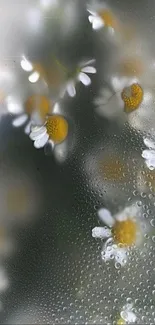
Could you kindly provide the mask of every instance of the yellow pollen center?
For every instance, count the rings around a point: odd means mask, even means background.
[[[125,112],[129,113],[137,109],[141,103],[143,99],[143,90],[139,84],[133,84],[132,86],[125,88],[124,89],[121,95],[124,102],[125,106],[124,108]]]
[[[68,123],[65,118],[59,115],[55,115],[48,117],[48,119],[46,125],[47,132],[51,140],[52,140],[56,143],[60,143],[60,142],[64,141],[68,134]]]
[[[105,179],[111,181],[120,181],[125,179],[123,178],[127,176],[127,170],[124,164],[119,159],[118,161],[116,157],[111,157],[113,158],[109,158],[106,160],[100,161],[99,166],[99,168]]]
[[[129,219],[128,219],[124,221],[116,221],[114,226],[113,226],[112,230],[114,241],[118,244],[120,244],[124,246],[130,246],[134,245],[136,241],[137,225],[133,220]]]
[[[28,115],[30,115],[35,111],[39,113],[39,115],[43,122],[45,121],[45,118],[48,113],[49,113],[50,107],[50,103],[48,99],[44,96],[35,95],[28,98],[25,104],[25,110]]]
[[[102,19],[105,25],[105,26],[115,28],[119,27],[118,26],[118,24],[113,14],[108,10],[101,10],[99,13],[100,18]]]
[[[120,318],[117,322],[116,324],[119,325],[124,325],[126,323],[124,319],[122,318]]]

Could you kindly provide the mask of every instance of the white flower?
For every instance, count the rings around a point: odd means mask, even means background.
[[[67,92],[70,97],[74,97],[76,94],[76,90],[75,88],[77,81],[80,81],[83,85],[88,86],[91,84],[91,80],[88,74],[95,74],[96,72],[96,68],[95,68],[91,65],[96,61],[94,60],[89,60],[89,61],[82,63],[79,66],[73,73],[73,78],[69,79],[63,88],[61,92],[61,96],[62,98],[65,94]]]
[[[120,313],[121,318],[119,320],[117,323],[118,324],[132,323],[132,324],[136,322],[137,318],[136,314],[133,311],[133,304],[131,303],[129,303],[124,306],[123,307],[121,312]]]
[[[32,126],[31,130],[30,137],[34,142],[34,147],[38,149],[43,147],[48,143],[50,144],[53,149],[54,145],[63,142],[66,138],[68,134],[68,123],[64,117],[60,115],[56,114],[54,114],[48,116],[44,125],[40,126]],[[58,111],[59,109],[59,105],[57,102],[54,107],[54,111]]]
[[[137,217],[139,217],[141,213],[140,208],[134,204],[128,207],[127,207],[121,212],[113,216],[111,215],[110,211],[104,208],[100,209],[98,212],[99,219],[108,226],[102,227],[97,227],[93,228],[92,232],[92,236],[96,238],[105,239],[106,241],[103,247],[101,254],[103,260],[108,261],[115,258],[115,261],[123,266],[126,264],[128,256],[128,249],[133,246],[141,244],[142,234],[141,227],[137,221]]]
[[[25,101],[24,105],[19,101],[9,96],[6,100],[8,111],[12,114],[14,114],[19,115],[13,119],[12,125],[15,127],[20,127],[26,124],[25,129],[25,133],[28,134],[30,133],[31,127],[33,123],[40,124],[44,123],[46,116],[49,112],[50,110],[50,106],[52,109],[52,104],[46,96],[34,95],[35,96],[27,97],[29,98]]]
[[[143,150],[142,152],[142,156],[145,160],[145,162],[147,166],[150,170],[154,170],[155,168],[155,142],[148,138],[144,138],[144,144],[146,145],[148,149]]]
[[[92,24],[92,28],[95,30],[101,29],[105,25],[103,19],[100,17],[99,13],[98,13],[94,11],[92,11],[88,9],[88,11],[90,15],[88,17],[89,22]]]
[[[88,6],[87,10],[89,14],[88,19],[92,26],[92,27],[94,30],[98,30],[104,27],[108,27],[111,33],[114,33],[115,29],[119,28],[118,27],[118,22],[112,12],[106,5],[94,4],[95,5]]]

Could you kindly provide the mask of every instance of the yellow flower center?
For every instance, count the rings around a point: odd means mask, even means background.
[[[56,143],[60,143],[60,142],[64,141],[68,134],[68,123],[64,117],[57,115],[52,115],[54,116],[49,116],[47,120],[46,126],[47,132],[51,140],[52,140]]]
[[[117,157],[110,157],[105,160],[99,162],[99,167],[100,171],[103,175],[106,180],[113,181],[123,181],[127,176],[127,170],[124,163],[121,161],[117,159]]]
[[[100,12],[99,10],[99,15],[100,17],[103,21],[105,25],[105,26],[114,28],[114,29],[118,27],[118,21],[117,23],[116,19],[112,13],[108,10],[101,10]]]
[[[124,325],[126,323],[124,319],[122,318],[120,318],[117,322],[116,324],[119,325]]]
[[[120,66],[121,73],[126,76],[130,76],[128,77],[134,76],[138,76],[142,74],[143,72],[143,65],[140,59],[140,58],[133,57],[123,61]]]
[[[143,99],[143,90],[139,84],[133,84],[132,86],[125,88],[124,89],[121,95],[124,102],[125,106],[124,108],[125,112],[129,113],[137,109],[141,103]]]
[[[116,221],[112,229],[113,237],[116,243],[125,246],[133,246],[131,245],[135,244],[136,240],[137,226],[136,222],[130,219],[128,219],[124,221]]]
[[[25,104],[25,110],[28,115],[30,115],[35,111],[37,111],[39,114],[43,122],[45,121],[45,118],[48,113],[49,113],[50,107],[50,103],[48,99],[44,96],[35,95],[28,98]]]

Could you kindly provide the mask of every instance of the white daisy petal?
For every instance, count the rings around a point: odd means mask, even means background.
[[[97,13],[91,10],[87,9],[87,10],[91,15],[96,16],[97,16]]]
[[[109,210],[102,208],[98,211],[98,216],[100,220],[108,226],[111,227],[114,225],[115,221],[111,214]]]
[[[38,149],[44,147],[47,142],[49,138],[49,136],[46,132],[44,135],[43,133],[43,136],[37,138],[34,143],[34,147]]]
[[[33,72],[29,77],[30,78],[28,78],[31,83],[35,83],[39,80],[40,76],[41,75],[37,72]]]
[[[150,159],[155,158],[155,150],[153,150],[145,149],[144,151],[143,149],[142,156],[144,159]]]
[[[151,149],[155,149],[155,142],[154,142],[151,140],[147,138],[144,138],[144,143],[147,147]]]
[[[102,238],[100,239],[109,238],[111,235],[111,230],[105,227],[96,227],[92,229],[92,237],[97,238]]]
[[[102,28],[104,25],[104,24],[103,20],[99,17],[94,17],[93,21],[92,22],[92,27],[94,30],[98,30]]]
[[[82,72],[95,74],[96,72],[96,68],[89,66],[82,68]]]
[[[28,115],[27,114],[23,114],[13,120],[12,125],[15,127],[19,127],[23,125],[27,120],[28,119]]]
[[[53,108],[53,113],[57,114],[60,113],[60,104],[59,103],[55,103],[55,104]]]
[[[82,72],[80,72],[78,78],[85,86],[87,86],[91,84],[91,80],[89,76],[86,76],[88,75]]]
[[[116,248],[114,253],[115,255],[115,259],[117,263],[121,264],[121,266],[124,266],[126,264],[127,260],[127,251],[123,248],[118,248],[120,247]]]
[[[89,18],[88,19],[90,23],[94,23],[93,22],[95,18],[95,16],[91,15],[87,17]]]
[[[150,170],[154,170],[155,168],[155,159],[150,159],[152,160],[147,160],[145,161],[147,166]]]
[[[134,323],[136,321],[137,317],[136,316],[132,311],[125,310],[120,313],[122,319],[123,318],[126,322],[130,323]]]
[[[32,124],[31,120],[26,126],[24,132],[25,130],[25,134],[29,134],[31,130],[31,122]]]
[[[34,141],[40,138],[41,137],[47,132],[46,127],[42,126],[43,127],[35,127],[37,128],[33,130],[30,134],[30,139]]]
[[[67,86],[67,91],[70,97],[74,97],[76,95],[76,91],[75,86],[73,82],[69,82]]]
[[[24,71],[31,72],[33,69],[33,67],[30,61],[29,61],[24,57],[21,61],[21,66]]]
[[[111,260],[113,257],[114,259],[115,254],[114,253],[114,249],[112,245],[108,246],[104,245],[103,248],[102,252],[101,253],[101,257],[105,262]]]
[[[127,207],[122,211],[118,213],[114,216],[115,220],[117,220],[121,222],[122,221],[124,221],[130,218],[130,219],[138,216],[139,210],[140,212],[140,207],[139,207],[135,204],[132,205]]]

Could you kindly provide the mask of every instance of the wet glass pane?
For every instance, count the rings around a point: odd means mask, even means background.
[[[0,12],[1,22],[0,39],[1,43],[0,56],[0,222],[0,323],[5,324],[123,324],[129,323],[150,324],[155,323],[155,140],[155,47],[154,43],[155,27],[155,0],[113,0],[109,1],[55,0],[0,0]]]

